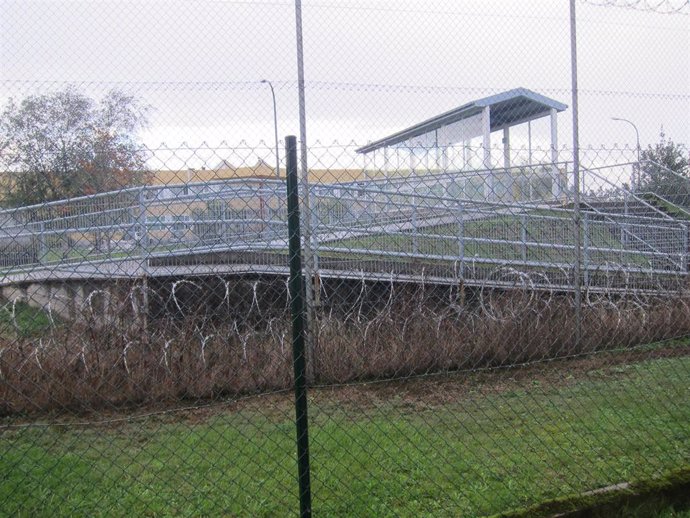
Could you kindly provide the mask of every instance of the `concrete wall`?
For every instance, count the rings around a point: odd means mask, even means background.
[[[65,320],[74,320],[88,315],[90,306],[101,318],[109,313],[109,308],[117,291],[116,287],[107,283],[95,283],[91,281],[64,281],[60,282],[49,282],[27,283],[5,286],[0,289],[0,297],[10,302],[17,301],[26,303],[33,307],[51,311],[54,314]]]

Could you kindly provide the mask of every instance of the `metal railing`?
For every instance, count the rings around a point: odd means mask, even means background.
[[[550,197],[536,201],[469,199],[451,188],[462,173],[432,173],[413,177],[310,185],[313,258],[318,263],[319,257],[346,259],[352,269],[372,269],[372,258],[408,262],[423,260],[438,264],[458,264],[464,273],[467,262],[498,265],[508,265],[549,270],[570,268],[578,244],[573,242],[572,211],[560,206],[562,201]],[[5,218],[0,244],[12,242],[14,249],[6,246],[3,258],[4,267],[39,268],[54,264],[83,266],[87,261],[147,261],[150,257],[245,251],[284,253],[287,218],[283,180],[247,178],[164,186],[147,186],[2,211],[0,217]],[[687,227],[627,190],[609,183],[612,204],[608,209],[586,203],[583,237],[584,271],[621,268],[633,273],[657,274],[684,273],[687,267]],[[648,214],[614,213],[617,199],[630,200],[650,210]],[[605,184],[609,180],[590,169],[586,172]],[[490,172],[482,172],[469,176],[486,177]]]

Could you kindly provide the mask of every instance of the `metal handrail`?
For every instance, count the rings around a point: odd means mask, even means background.
[[[662,218],[665,219],[675,221],[674,218],[670,217],[669,215],[638,197],[634,192],[630,190],[614,184],[604,177],[594,172],[594,170],[589,168],[581,167],[584,172],[591,174],[604,182],[615,189],[622,192],[627,195],[631,197],[653,211],[661,215]]]

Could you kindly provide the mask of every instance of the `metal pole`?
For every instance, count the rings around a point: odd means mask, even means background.
[[[589,282],[589,255],[588,251],[589,245],[589,240],[590,229],[586,211],[583,215],[583,261],[584,279],[584,283],[588,290]]]
[[[142,303],[143,307],[142,311],[141,320],[142,328],[146,337],[148,332],[149,299],[148,288],[149,266],[149,254],[150,250],[149,245],[148,226],[146,218],[147,209],[145,195],[146,191],[146,187],[142,187],[139,192],[138,201],[139,206],[138,227],[140,234],[140,245],[141,261],[140,265],[141,269],[142,289]]]
[[[528,162],[531,166],[532,162],[532,137],[531,120],[529,120],[528,123]]]
[[[303,46],[301,0],[295,0],[296,34],[299,110],[301,183],[302,187],[302,208],[305,213],[310,214],[310,194],[308,173],[305,95]],[[314,335],[310,331],[314,329],[313,322],[314,295],[313,291],[314,265],[312,246],[311,217],[304,217],[301,223],[304,240],[304,272],[307,279],[305,289],[306,315],[309,332],[307,339],[310,358],[307,375],[310,381],[314,381],[314,364],[315,360],[314,353],[315,348]]]
[[[687,256],[689,249],[688,242],[689,236],[688,229],[688,225],[682,225],[683,231],[683,246],[681,254],[681,258],[680,271],[683,272],[688,272],[688,265]]]
[[[521,257],[524,263],[527,261],[527,216],[523,213],[521,217],[521,227],[520,231],[521,249]]]
[[[573,217],[574,221],[575,254],[574,267],[574,284],[576,327],[576,346],[580,345],[582,330],[582,315],[581,311],[582,301],[581,297],[582,267],[582,245],[580,203],[580,171],[579,148],[579,122],[578,99],[577,53],[576,22],[576,0],[570,0],[571,69],[572,97],[573,115],[572,119],[573,127],[573,143],[574,191],[573,195],[574,211]]]
[[[458,249],[460,264],[460,276],[464,278],[464,269],[465,247],[465,239],[464,234],[465,230],[464,223],[464,218],[462,201],[458,201],[458,208],[457,212],[458,220],[457,226],[458,238]]]
[[[412,230],[412,252],[415,256],[419,253],[418,238],[418,228],[417,205],[417,197],[413,194],[411,198],[412,204],[412,214],[411,218]]]
[[[278,132],[277,111],[277,107],[275,94],[273,85],[269,80],[263,79],[259,82],[264,83],[269,85],[271,91],[273,103],[274,123],[275,148],[276,164],[276,177],[279,178],[280,176],[280,168],[279,147]]]
[[[293,360],[294,375],[298,476],[300,504],[300,516],[304,518],[311,517],[311,501],[309,455],[307,391],[305,341],[306,329],[305,309],[303,297],[305,290],[305,281],[302,270],[301,255],[300,221],[297,166],[296,136],[286,136],[288,225],[290,274],[289,285],[291,304]]]
[[[611,117],[612,120],[624,122],[630,124],[634,128],[636,135],[636,154],[637,156],[636,171],[633,175],[633,179],[631,183],[633,193],[638,186],[640,180],[639,176],[640,166],[640,155],[641,149],[640,144],[639,131],[636,125],[632,121],[622,118],[615,117]]]
[[[39,229],[38,240],[38,245],[39,247],[37,261],[39,264],[45,262],[48,250],[46,235],[45,222],[41,221]]]

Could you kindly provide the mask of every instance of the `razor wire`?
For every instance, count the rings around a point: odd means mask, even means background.
[[[614,7],[635,10],[665,14],[690,14],[690,3],[686,0],[625,0],[621,1],[617,0],[581,0],[587,4],[604,7]]]

